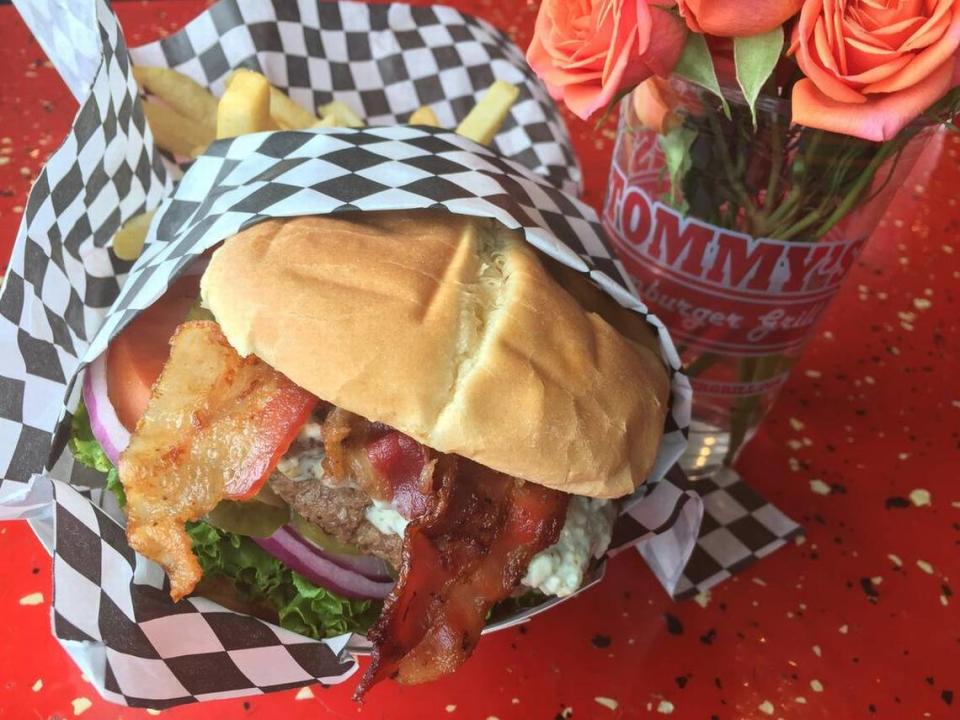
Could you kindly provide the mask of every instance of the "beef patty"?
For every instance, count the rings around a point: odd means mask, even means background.
[[[300,516],[340,542],[357,547],[360,552],[377,556],[386,560],[396,569],[401,565],[402,537],[395,535],[384,535],[365,517],[365,510],[371,503],[370,497],[358,488],[345,485],[332,488],[319,480],[308,479],[294,480],[277,471],[270,479],[271,488]]]

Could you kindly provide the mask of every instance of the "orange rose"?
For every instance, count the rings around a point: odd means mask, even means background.
[[[527,60],[536,73],[542,78],[554,99],[561,100],[580,118],[585,119],[611,102],[620,91],[633,87],[652,75],[668,75],[681,55],[686,33],[683,23],[666,8],[673,4],[658,0],[543,0],[536,22],[534,38],[527,52]]]
[[[937,100],[955,84],[954,74],[960,42],[960,6],[953,0],[888,0],[881,2],[866,0],[806,0],[794,31],[791,50],[806,77],[796,83],[793,90],[793,120],[799,124],[876,141],[888,140]]]
[[[678,0],[679,9],[689,28],[694,32],[726,37],[742,37],[765,33],[784,23],[799,11],[804,0],[758,0],[751,2],[740,0]]]
[[[679,102],[679,97],[667,81],[655,76],[646,80],[634,89],[632,99],[634,111],[638,119],[645,127],[662,134],[670,131],[679,121],[675,110]]]

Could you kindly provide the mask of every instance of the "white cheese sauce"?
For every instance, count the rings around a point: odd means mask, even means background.
[[[321,464],[325,454],[324,447],[321,441],[322,437],[322,426],[319,422],[309,421],[302,428],[297,439],[298,444],[307,447],[308,449],[288,454],[282,457],[276,468],[287,477],[294,481],[315,480],[323,480],[324,472]]]
[[[609,545],[616,513],[613,504],[607,500],[575,496],[570,501],[565,522],[557,542],[552,546],[534,556],[521,583],[547,595],[566,596],[572,594],[582,585],[585,573],[592,559],[601,556]]]
[[[556,543],[533,557],[521,584],[548,595],[565,596],[572,594],[582,585],[586,571],[592,559],[603,555],[610,543],[616,512],[612,502],[600,499],[574,496],[570,500],[564,525]],[[321,442],[321,424],[309,421],[300,432],[299,441],[310,449],[281,459],[277,469],[292,480],[325,480],[322,462],[325,453]],[[400,514],[392,503],[375,500],[365,511],[365,517],[381,534],[402,536],[409,521]]]
[[[615,517],[615,510],[612,503],[606,500],[574,496],[569,504],[565,523],[555,544],[534,556],[521,583],[548,595],[564,596],[572,594],[582,585],[585,573],[592,559],[601,556],[609,546]],[[400,514],[391,503],[376,501],[365,512],[365,516],[381,533],[402,535],[409,521]]]
[[[372,505],[366,508],[365,517],[379,532],[385,535],[395,534],[402,537],[409,522],[405,517],[400,514],[392,503],[378,500],[374,500]]]

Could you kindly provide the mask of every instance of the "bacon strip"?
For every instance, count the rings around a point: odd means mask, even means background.
[[[183,523],[206,515],[225,497],[245,500],[259,490],[308,417],[318,400],[257,358],[241,358],[225,339],[218,325],[211,322],[182,323],[171,341],[171,353],[152,392],[148,406],[119,462],[119,476],[127,496],[127,537],[132,548],[163,566],[169,577],[174,601],[193,591],[202,574]]]
[[[372,661],[354,696],[359,700],[374,684],[389,677],[406,684],[427,682],[452,672],[469,657],[479,638],[489,609],[497,602],[508,597],[519,582],[533,556],[557,541],[565,517],[569,495],[513,478],[455,456],[439,456],[433,478],[435,493],[431,508],[407,527],[399,579],[385,603],[381,616],[367,635],[374,643]]]

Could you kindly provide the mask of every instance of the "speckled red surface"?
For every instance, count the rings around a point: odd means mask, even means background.
[[[807,541],[780,551],[696,602],[672,604],[636,554],[626,553],[612,561],[605,583],[525,626],[488,637],[461,673],[428,687],[378,687],[361,709],[349,702],[351,687],[313,688],[311,696],[298,700],[296,691],[164,711],[169,718],[424,718],[515,719],[672,717],[677,719],[806,718],[944,718],[960,716],[960,599],[951,588],[960,585],[960,378],[958,321],[960,142],[955,135],[931,150],[903,189],[828,313],[775,409],[741,459],[740,470],[785,510],[807,524]],[[49,633],[50,561],[24,524],[0,525],[0,718],[143,718],[146,711],[122,709],[102,702]],[[0,10],[0,258],[5,263],[33,176],[67,130],[76,106],[11,7]],[[119,14],[132,45],[175,30],[202,8],[203,2],[119,3]],[[579,122],[569,122],[586,171],[588,201],[601,204],[613,135],[612,124],[598,130]],[[536,2],[457,0],[453,4],[495,22],[525,45],[532,29]]]

